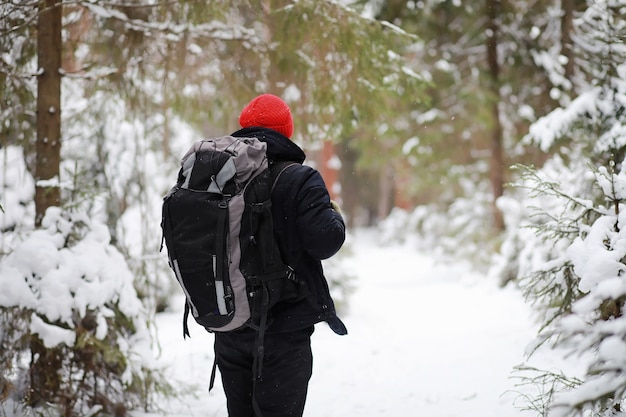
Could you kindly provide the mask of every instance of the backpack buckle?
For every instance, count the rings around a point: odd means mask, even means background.
[[[291,266],[287,265],[287,273],[286,275],[287,279],[296,283],[298,282],[298,278],[296,273],[294,269]]]

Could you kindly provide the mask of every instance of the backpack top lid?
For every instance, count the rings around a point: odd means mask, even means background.
[[[181,188],[223,194],[229,181],[234,180],[235,192],[241,191],[246,183],[261,169],[267,168],[266,144],[255,138],[238,138],[230,136],[217,137],[219,138],[204,139],[194,143],[181,160],[181,169],[178,182],[181,184]]]

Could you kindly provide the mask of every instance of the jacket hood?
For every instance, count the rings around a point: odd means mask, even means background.
[[[267,152],[268,158],[274,161],[291,161],[303,163],[306,157],[304,151],[287,137],[274,130],[267,128],[252,126],[254,127],[243,128],[231,134],[235,137],[254,137],[267,144]]]

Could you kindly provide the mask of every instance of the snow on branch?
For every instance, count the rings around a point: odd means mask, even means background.
[[[597,114],[598,110],[597,104],[601,89],[596,88],[582,94],[578,97],[566,108],[558,108],[531,125],[528,134],[524,139],[525,143],[538,145],[542,151],[547,152],[557,140],[573,130],[572,127],[584,117],[589,117]]]
[[[6,257],[0,265],[0,282],[5,289],[0,296],[0,307],[18,307],[32,311],[52,325],[48,326],[35,326],[35,330],[58,328],[72,328],[77,314],[83,317],[88,310],[96,311],[100,325],[112,312],[110,308],[114,305],[130,318],[140,318],[144,312],[133,286],[133,277],[121,253],[109,244],[110,237],[107,226],[93,222],[85,215],[77,214],[71,219],[66,218],[59,208],[51,207],[44,218],[43,228],[34,231]],[[53,345],[66,338],[59,338],[59,331],[46,331],[40,335],[46,346]],[[78,232],[84,236],[74,236]],[[102,330],[106,335],[106,326]]]
[[[93,13],[98,16],[105,19],[115,19],[124,22],[129,29],[146,32],[156,31],[168,34],[176,39],[183,34],[187,34],[193,37],[205,37],[220,40],[244,40],[255,44],[262,44],[261,40],[253,30],[242,26],[215,21],[198,25],[188,24],[177,24],[169,22],[150,22],[140,19],[134,19],[130,18],[123,12],[88,2],[80,3],[87,8]]]

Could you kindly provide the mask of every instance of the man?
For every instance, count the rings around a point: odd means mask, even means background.
[[[264,339],[264,353],[261,365],[261,376],[256,369],[258,357],[255,330],[247,329],[215,334],[215,353],[227,401],[229,417],[302,417],[306,399],[308,383],[312,373],[312,354],[310,340],[316,323],[326,321],[334,332],[341,335],[348,334],[345,326],[337,316],[320,261],[330,257],[339,250],[345,240],[345,224],[337,206],[332,202],[319,172],[301,163],[306,159],[303,150],[290,140],[293,133],[293,120],[288,105],[276,95],[264,94],[255,98],[242,110],[239,120],[242,129],[232,133],[236,137],[254,137],[267,144],[267,154],[271,164],[280,164],[281,171],[276,180],[271,198],[275,237],[285,263],[294,267],[298,279],[307,290],[308,296],[297,301],[279,303],[270,311],[269,322]]]

